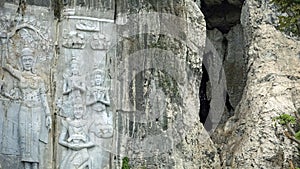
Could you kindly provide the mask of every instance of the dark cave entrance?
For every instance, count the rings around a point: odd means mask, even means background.
[[[225,109],[219,124],[224,124],[233,114],[234,110],[241,99],[246,80],[246,61],[244,53],[244,47],[243,30],[240,21],[241,11],[244,0],[201,0],[201,10],[205,16],[207,31],[207,37],[215,47],[223,63],[223,68],[225,72],[227,89],[225,98]],[[211,105],[210,101],[211,91],[209,77],[208,69],[202,64],[202,70],[203,74],[199,91],[200,105],[200,112],[199,110],[200,121],[209,132],[212,128],[212,120],[209,114]],[[241,75],[235,76],[236,72],[240,72]]]

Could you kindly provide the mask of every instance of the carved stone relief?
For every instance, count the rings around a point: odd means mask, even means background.
[[[68,19],[62,21],[61,27],[63,39],[61,41],[61,55],[58,59],[57,74],[56,73],[57,83],[56,101],[59,108],[58,117],[58,121],[63,121],[57,128],[59,135],[59,144],[57,147],[57,154],[58,162],[57,167],[61,169],[78,167],[83,168],[96,169],[110,167],[111,149],[113,134],[113,126],[114,114],[111,108],[110,92],[111,88],[109,72],[110,65],[108,53],[110,48],[111,42],[115,42],[115,27],[112,20],[81,16],[76,16],[76,12],[67,14]],[[74,134],[81,138],[78,144],[74,145],[70,133],[76,131],[84,131],[84,134]],[[78,105],[82,106],[83,109],[81,118],[76,119],[75,115]],[[72,162],[70,157],[74,157]],[[75,125],[77,123],[81,125]]]
[[[107,50],[110,45],[110,43],[108,39],[102,34],[97,34],[99,35],[95,35],[94,34],[93,39],[91,42],[91,48],[95,50]]]
[[[51,111],[48,98],[51,93],[49,93],[50,84],[49,80],[50,72],[50,66],[53,56],[53,42],[52,38],[53,34],[52,26],[53,22],[53,14],[46,9],[48,8],[36,7],[34,13],[31,6],[27,7],[30,12],[24,14],[14,13],[18,6],[11,4],[5,3],[3,7],[0,7],[0,38],[1,66],[0,75],[1,79],[0,84],[0,131],[0,155],[0,162],[3,168],[23,168],[28,169],[51,168],[52,155],[51,151],[45,152],[44,150],[51,148],[52,144],[51,140],[48,136],[52,125]],[[39,13],[38,16],[35,12]]]
[[[91,168],[91,159],[88,150],[95,145],[90,139],[88,133],[88,121],[84,120],[83,117],[85,110],[84,105],[80,99],[80,95],[79,98],[73,105],[74,106],[73,111],[73,118],[66,118],[68,119],[61,122],[63,123],[59,139],[59,144],[67,148],[67,152],[60,164],[59,168],[66,169]]]
[[[84,35],[74,31],[72,31],[68,33],[63,36],[64,40],[63,43],[63,47],[77,49],[83,49],[85,46],[85,39]]]
[[[187,89],[194,88],[194,81],[184,81],[188,76],[186,71],[187,67],[185,55],[189,53],[185,44],[177,44],[173,39],[160,35],[155,31],[146,32],[151,28],[132,18],[121,17],[135,12],[126,6],[140,3],[121,1],[116,10],[114,0],[62,0],[63,6],[60,20],[54,21],[51,9],[27,5],[25,9],[19,9],[25,5],[19,6],[0,2],[5,5],[0,7],[0,52],[1,56],[0,87],[0,168],[27,169],[48,169],[52,168],[63,169],[98,169],[121,168],[122,159],[125,155],[131,158],[131,166],[135,167],[162,168],[171,168],[175,166],[173,158],[176,146],[184,146],[178,142],[184,139],[183,131],[197,118],[183,118],[186,116],[197,117],[197,106],[193,106],[195,100],[184,99],[194,95],[183,89],[185,85],[193,85]],[[167,47],[174,43],[174,53],[184,56],[177,60],[173,53],[159,47]],[[153,26],[161,29],[166,25],[162,22]],[[120,23],[118,30],[121,35],[117,35],[116,24]],[[52,119],[55,127],[50,130]],[[8,2],[19,2],[19,0],[11,0]],[[117,36],[121,37],[120,41],[117,42]],[[171,61],[175,61],[169,65],[165,65]],[[142,29],[146,34],[140,34]],[[139,11],[147,13],[152,11]]]
[[[100,31],[99,22],[92,21],[88,20],[80,20],[76,25],[76,29],[84,31]]]

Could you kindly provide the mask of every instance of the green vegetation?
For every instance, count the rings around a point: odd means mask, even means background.
[[[295,124],[296,120],[296,118],[295,117],[288,114],[283,114],[279,116],[274,119],[279,121],[278,122],[282,125],[285,125],[289,123],[291,124]]]
[[[122,165],[121,169],[130,169],[129,160],[129,158],[128,157],[124,157],[122,160]]]
[[[285,136],[289,138],[291,140],[299,145],[300,148],[300,110],[299,108],[297,112],[294,112],[294,116],[287,114],[283,114],[279,116],[274,118],[273,120],[280,122],[278,123],[282,125],[288,130],[284,132]],[[291,160],[290,163],[290,169],[300,169],[300,168],[296,167],[294,167],[294,165]]]
[[[279,29],[285,32],[291,32],[296,35],[299,36],[300,36],[300,0],[271,0],[271,2],[277,6],[280,12],[287,14],[285,15],[279,16]]]

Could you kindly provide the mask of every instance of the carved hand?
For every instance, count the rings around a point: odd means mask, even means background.
[[[100,100],[104,99],[104,94],[100,93],[99,92],[98,97]]]
[[[77,151],[81,149],[82,149],[80,145],[78,144],[70,143],[68,146],[69,148]]]
[[[94,145],[85,143],[83,144],[78,144],[70,143],[68,147],[72,149],[77,151],[82,149],[85,148],[91,147]]]
[[[94,95],[94,101],[95,103],[99,101],[98,96],[96,95]]]
[[[74,90],[75,89],[79,89],[79,85],[76,85],[78,84],[74,82],[73,85]]]

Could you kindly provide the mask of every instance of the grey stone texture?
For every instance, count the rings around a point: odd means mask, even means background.
[[[61,169],[90,168],[88,169],[111,168],[111,159],[114,125],[114,113],[111,103],[110,94],[112,90],[111,83],[111,65],[110,61],[116,57],[114,49],[110,46],[116,45],[116,26],[113,19],[114,1],[64,1],[64,6],[62,10],[61,22],[57,25],[58,33],[57,40],[59,47],[59,54],[54,59],[56,72],[54,76],[56,84],[55,102],[57,110],[56,129],[58,144],[55,145],[57,162],[55,167]]]
[[[224,149],[222,157],[223,164],[229,168],[289,168],[290,159],[297,167],[299,160],[295,144],[283,135],[284,130],[281,126],[276,124],[272,119],[277,116],[284,113],[293,114],[299,107],[299,78],[294,78],[299,76],[299,59],[297,55],[299,52],[299,41],[287,36],[275,29],[276,22],[270,22],[269,17],[265,12],[271,11],[274,7],[268,1],[254,1],[250,0],[245,2],[242,11],[241,18],[241,22],[244,32],[245,46],[247,66],[247,83],[241,100],[237,107],[235,114],[227,123],[224,129],[223,133],[230,136],[222,149]],[[269,14],[275,15],[273,12]]]
[[[243,30],[242,25],[238,24],[232,28],[228,33],[224,34],[217,29],[209,30],[207,32],[208,39],[210,40],[216,50],[221,62],[223,65],[224,72],[226,79],[226,84],[227,88],[226,89],[228,93],[232,107],[235,108],[241,100],[246,81],[246,58],[244,48],[244,41]]]
[[[62,169],[83,168],[97,169],[101,168],[120,168],[124,157],[129,157],[132,168],[138,168],[144,166],[148,168],[199,168],[220,167],[216,149],[200,122],[198,114],[199,106],[198,89],[201,76],[201,66],[206,34],[204,17],[194,1],[145,2],[123,1],[116,5],[114,1],[67,1],[63,1],[59,14],[52,6],[57,1],[28,1],[20,4],[16,1],[1,2],[1,107],[1,154],[0,163],[2,168],[58,168]],[[23,159],[23,151],[29,155],[28,159]],[[22,135],[34,131],[36,135]],[[50,126],[50,113],[54,124]],[[49,140],[40,139],[40,135],[45,137]],[[50,134],[46,129],[51,126]],[[175,24],[178,28],[174,29]]]
[[[198,95],[201,76],[201,72],[202,56],[204,51],[206,32],[204,18],[196,4],[191,1],[176,2],[174,1],[158,1],[156,2],[146,1],[138,3],[138,7],[128,5],[127,9],[121,9],[118,11],[140,11],[135,15],[128,15],[128,21],[126,22],[121,18],[117,18],[120,24],[118,33],[122,40],[117,50],[119,62],[118,70],[117,88],[118,107],[116,126],[119,130],[117,141],[117,151],[121,158],[125,156],[129,157],[130,165],[134,168],[199,168],[199,166],[203,168],[220,168],[217,151],[204,128],[199,121],[199,99]],[[121,167],[121,163],[117,163],[117,168]],[[156,12],[164,12],[163,14],[155,13]],[[117,15],[122,17],[122,12]],[[120,7],[126,7],[125,4]]]
[[[26,14],[23,7],[12,3],[5,3],[0,7],[1,19],[1,100],[0,110],[1,130],[1,143],[0,147],[1,153],[1,164],[2,168],[21,168],[25,165],[25,168],[38,168],[52,168],[52,158],[53,154],[52,149],[53,143],[49,131],[51,127],[51,107],[50,103],[51,89],[52,88],[50,79],[51,75],[51,64],[54,53],[54,46],[53,42],[54,34],[54,22],[53,13],[46,8],[29,6],[26,7]]]
[[[122,0],[63,0],[59,5],[57,1],[29,0],[21,3],[17,0],[0,1],[0,65],[0,169],[73,169],[82,168],[97,169],[122,168],[122,159],[128,156],[130,168],[169,168],[182,169],[211,168],[288,168],[290,160],[297,164],[299,160],[296,149],[296,145],[283,135],[284,129],[271,120],[282,113],[291,113],[300,107],[299,41],[284,34],[275,29],[277,22],[275,9],[268,1],[246,0],[239,16],[239,10],[242,2],[237,0],[219,1],[166,0],[162,1]],[[202,63],[206,66],[210,80],[208,85],[210,104],[209,118],[211,119],[212,130],[206,131],[199,118],[200,103],[199,96],[199,88],[202,76]],[[205,19],[200,9],[201,5],[218,9],[224,4],[232,10],[225,15]],[[227,92],[234,111],[228,112],[226,101]],[[218,29],[206,30],[206,27]],[[240,17],[241,24],[237,24]]]

